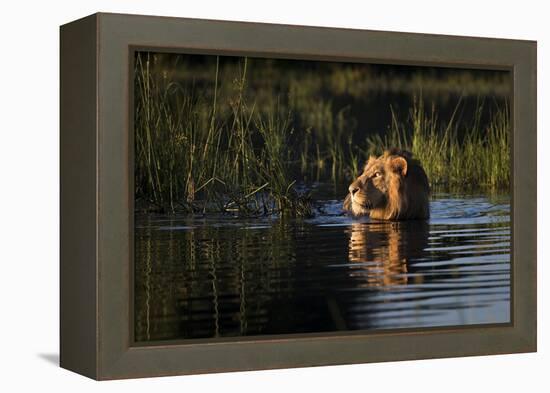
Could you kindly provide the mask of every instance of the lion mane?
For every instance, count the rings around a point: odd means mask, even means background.
[[[398,220],[425,219],[429,218],[429,199],[430,189],[427,176],[419,161],[413,158],[410,152],[393,148],[385,151],[380,157],[371,156],[364,168],[362,173],[349,187],[349,193],[344,201],[343,209],[354,216],[369,215],[372,219],[383,220]]]

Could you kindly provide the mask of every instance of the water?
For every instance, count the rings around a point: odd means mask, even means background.
[[[311,219],[282,221],[275,218],[236,219],[228,216],[200,218],[142,215],[136,216],[135,243],[135,340],[141,342],[164,340],[357,330],[391,329],[502,323],[510,322],[510,206],[508,197],[487,197],[473,195],[435,194],[431,202],[431,218],[428,222],[414,221],[391,223],[371,221],[367,218],[353,219],[341,214],[341,199],[321,200],[322,213]]]

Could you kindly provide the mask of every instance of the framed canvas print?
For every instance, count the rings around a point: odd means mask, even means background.
[[[525,41],[202,20],[100,13],[61,26],[61,366],[95,379],[108,379],[525,352],[536,351],[536,42]]]

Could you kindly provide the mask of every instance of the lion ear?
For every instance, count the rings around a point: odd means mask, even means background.
[[[390,162],[390,167],[394,172],[399,173],[403,176],[406,176],[407,172],[407,162],[405,158],[398,156],[393,158],[392,158]]]

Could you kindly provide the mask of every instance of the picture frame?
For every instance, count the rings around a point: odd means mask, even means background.
[[[529,352],[536,351],[537,327],[536,302],[536,193],[536,42],[532,41],[267,24],[100,13],[61,26],[60,31],[60,210],[60,367],[99,380],[390,361]],[[512,200],[511,323],[479,326],[299,334],[205,339],[137,345],[133,340],[133,196],[132,61],[135,50],[152,49],[178,53],[231,54],[297,59],[510,70],[513,75],[512,126]]]

